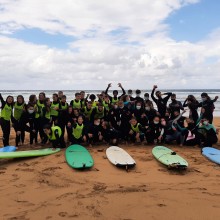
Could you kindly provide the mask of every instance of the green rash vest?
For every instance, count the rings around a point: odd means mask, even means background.
[[[117,97],[115,100],[113,96],[111,102],[113,104],[118,102],[119,100]]]
[[[52,127],[51,128],[51,134],[49,135],[47,135],[50,141],[51,140],[55,140],[58,138],[55,136],[55,132],[57,129],[59,137],[61,137],[62,133],[61,128],[58,126],[54,126]]]
[[[39,99],[37,102],[37,111],[35,115],[35,118],[40,118],[38,117],[42,116],[42,108],[45,107],[44,103],[40,103]]]
[[[50,110],[49,112],[47,111],[46,110],[45,117],[46,118],[50,120],[50,115],[51,117]]]
[[[14,116],[15,120],[19,120],[20,119],[23,112],[24,107],[25,103],[24,103],[20,105],[17,104],[17,101],[14,105]]]
[[[61,102],[61,108],[63,110],[67,110],[68,106],[68,104],[66,102],[65,105],[64,104],[63,106]]]
[[[106,103],[104,100],[102,103],[106,110],[109,111],[110,110],[109,105],[111,103]]]
[[[86,118],[88,118],[90,121],[92,110],[93,112],[93,108],[92,107],[89,111],[86,106],[85,108],[84,106],[84,112],[83,112]]]
[[[86,105],[86,103],[85,99],[80,101],[82,106],[83,109]]]
[[[81,104],[80,99],[77,103],[76,100],[73,100],[72,105],[73,108],[81,109]]]
[[[10,121],[11,120],[12,110],[12,106],[11,106],[6,103],[4,107],[1,112],[1,118],[2,118],[7,121]]]
[[[74,138],[79,139],[82,135],[82,133],[84,126],[83,124],[80,125],[77,123],[75,128],[73,128],[73,132],[72,133],[74,137]]]
[[[52,116],[58,116],[59,115],[59,111],[58,111],[53,108],[57,107],[59,110],[59,103],[54,104],[53,101],[50,108],[51,109],[50,114]]]
[[[139,126],[141,124],[137,123],[136,126],[131,125],[132,130],[137,133],[140,133]]]
[[[96,114],[95,112],[94,118],[98,118],[101,119],[105,116],[104,113],[104,106],[101,112],[100,110],[99,112],[98,107],[96,107]]]

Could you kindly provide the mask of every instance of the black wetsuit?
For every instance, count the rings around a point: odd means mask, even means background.
[[[21,131],[23,130],[30,133],[30,144],[33,144],[33,141],[35,138],[37,126],[36,123],[35,113],[30,114],[27,112],[23,112],[19,121],[19,123],[18,130]]]
[[[183,104],[183,107],[188,107],[190,111],[189,116],[190,120],[191,119],[196,123],[199,117],[198,113],[197,109],[198,111],[198,105],[199,105],[198,101],[193,102],[189,103],[187,103],[187,99],[186,99]]]
[[[178,111],[180,114],[180,110],[184,110],[184,109],[181,102],[176,100],[172,100],[172,101],[169,105],[170,114],[171,114],[170,118],[171,120],[175,118],[174,113],[174,111]]]
[[[205,109],[205,112],[203,113],[202,118],[205,118],[209,120],[209,124],[210,122],[212,125],[213,119],[213,113],[215,108],[214,103],[217,100],[213,99],[215,100],[207,100],[199,103],[198,107],[201,107]]]
[[[156,103],[158,110],[159,114],[160,112],[161,117],[164,117],[167,109],[167,103],[169,99],[172,94],[173,93],[164,93],[164,95],[168,95],[164,98],[161,97],[159,98],[158,99],[154,97],[154,93],[155,89],[153,89],[151,95],[152,100]]]

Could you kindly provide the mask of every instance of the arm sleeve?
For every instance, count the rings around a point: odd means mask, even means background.
[[[179,105],[181,110],[184,110],[184,108],[181,102],[179,100]]]
[[[183,107],[187,107],[189,105],[185,102],[187,102],[187,99],[186,99],[183,104]]]
[[[121,87],[122,91],[123,92],[121,96],[124,96],[126,93],[123,87]]]
[[[167,102],[171,96],[173,94],[171,93],[165,93],[167,96],[163,99],[165,103],[166,102]]]
[[[151,97],[153,101],[157,104],[157,100],[154,96],[155,89],[153,89],[151,93]]]
[[[4,100],[1,94],[0,95],[0,100],[2,104],[2,109],[4,107],[6,102]]]

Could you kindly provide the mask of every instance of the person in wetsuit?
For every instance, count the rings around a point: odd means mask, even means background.
[[[105,94],[108,95],[112,105],[114,105],[114,103],[118,102],[120,99],[122,95],[123,97],[126,93],[123,87],[122,87],[121,83],[118,83],[118,87],[119,87],[121,88],[123,93],[122,94],[121,96],[118,96],[118,90],[114,90],[113,93],[113,97],[109,95],[108,94],[108,89],[111,87],[111,83],[109,83],[106,89]]]
[[[155,98],[154,94],[155,90],[157,87],[157,85],[155,85],[154,84],[153,89],[151,93],[151,97],[152,99],[155,103],[157,105],[158,111],[159,112],[161,117],[164,117],[167,109],[167,103],[172,94],[171,92],[162,94],[160,91],[156,91],[156,94],[157,98]],[[162,98],[162,95],[166,95],[166,97]]]
[[[14,99],[12,96],[8,96],[5,102],[1,94],[0,92],[0,100],[2,105],[1,108],[1,126],[3,134],[3,145],[5,146],[9,146],[10,127],[10,123],[12,118],[12,113],[13,109]]]

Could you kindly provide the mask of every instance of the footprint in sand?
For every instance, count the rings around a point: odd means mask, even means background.
[[[33,172],[34,170],[35,169],[27,168],[18,168],[14,170],[16,171],[20,171],[29,172]]]
[[[10,182],[14,182],[20,179],[20,176],[19,178],[17,174],[12,174],[13,179],[10,180]]]
[[[65,217],[69,214],[66,212],[61,212],[57,214],[62,217]]]
[[[27,167],[31,166],[27,163],[26,162],[18,164],[18,166],[23,167]]]
[[[103,183],[97,183],[93,185],[93,190],[96,191],[103,191],[108,187]]]
[[[161,207],[165,207],[167,205],[163,204],[157,204],[157,206]]]
[[[0,174],[4,174],[7,169],[8,168],[2,167],[0,167]]]

